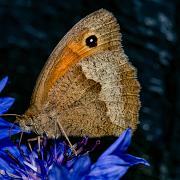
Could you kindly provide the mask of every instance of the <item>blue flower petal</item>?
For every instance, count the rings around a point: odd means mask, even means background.
[[[1,118],[0,119],[0,140],[1,140],[5,138],[12,136],[10,135],[18,134],[19,132],[23,132],[22,131],[20,127],[14,124],[4,120]]]
[[[18,156],[20,155],[19,152],[16,151],[16,147],[13,145],[11,146],[10,146],[1,150],[0,153],[0,162],[2,162],[3,164],[0,165],[0,169],[4,170],[8,173],[16,175],[19,175],[18,170],[19,169],[21,169],[23,165],[23,157]],[[3,163],[4,161],[7,163]]]
[[[61,165],[64,159],[64,155],[66,148],[64,143],[60,143],[56,144],[56,145],[51,151],[54,156],[54,157],[56,160],[57,165]]]
[[[125,131],[122,134],[103,154],[99,157],[96,163],[91,166],[91,170],[87,177],[89,179],[93,180],[97,179],[117,180],[123,176],[125,174],[129,167],[134,166],[132,165],[140,164],[149,165],[147,161],[141,158],[136,157],[128,154],[126,152],[127,149],[130,144],[131,140],[131,130],[130,128]]]
[[[23,162],[20,162],[24,160],[23,157],[20,152],[18,148],[14,145],[12,146],[5,147],[4,146],[3,151],[7,152],[11,154],[11,158],[13,156],[15,159],[16,157],[21,164]]]
[[[36,164],[40,165],[39,166],[38,173],[43,177],[40,179],[46,179],[49,166],[48,168],[47,166],[47,162],[43,160],[40,160],[36,159]]]
[[[3,128],[11,127],[12,124],[13,126],[13,124],[9,122],[4,120],[5,119],[0,118],[0,129],[5,129]]]
[[[19,133],[23,131],[22,130],[18,128],[19,129],[15,129],[9,130],[9,128],[4,130],[2,130],[4,131],[0,133],[0,140],[11,136]]]
[[[105,156],[112,154],[117,155],[119,155],[120,151],[121,153],[126,151],[130,144],[131,140],[131,129],[129,128],[127,129],[126,129],[116,141],[99,157],[99,159],[104,157]]]
[[[29,150],[27,146],[22,144],[21,144],[20,148],[21,152],[23,152],[24,157],[25,156],[29,156]],[[17,141],[17,144],[19,144],[19,141]]]
[[[71,177],[73,180],[77,180],[81,179],[81,177],[85,176],[89,171],[90,170],[91,162],[89,155],[81,155],[83,156],[79,156],[76,161],[75,160],[74,166],[73,166],[71,171],[72,171]]]
[[[147,166],[151,166],[150,165],[145,159],[141,158],[128,154],[123,154],[123,156],[121,156],[121,159],[125,160],[123,161],[127,163],[127,165],[131,166],[139,164],[143,164]]]
[[[71,180],[69,172],[64,166],[58,166],[57,164],[53,164],[53,165],[50,171],[49,170],[48,179],[51,180],[61,179],[66,180]]]
[[[10,141],[9,137],[1,139],[0,140],[0,150],[5,147],[10,146],[12,146],[12,142]]]
[[[110,155],[112,156],[106,156],[106,158],[104,159],[102,159],[93,165],[92,164],[91,170],[86,179],[88,178],[89,179],[93,180],[97,179],[112,180],[119,180],[120,176],[121,178],[127,170],[128,168],[128,166],[124,166],[124,164],[123,160],[116,156]]]
[[[69,170],[72,168],[77,159],[78,158],[73,158],[69,160],[66,162],[66,168]]]
[[[0,158],[0,170],[7,170],[7,169],[11,172],[15,171],[10,167],[10,163],[6,160],[5,160],[2,158]],[[1,152],[0,155],[2,156]]]
[[[93,165],[92,164],[91,170],[87,177],[92,180],[95,179],[114,180],[119,180],[127,171],[131,166],[139,164],[149,165],[149,163],[145,160],[144,159],[129,155],[130,154],[122,154],[122,156],[123,158],[114,155],[110,155],[100,159]]]
[[[1,80],[0,83],[0,92],[3,90],[8,80],[8,77],[7,76]]]
[[[15,99],[10,97],[6,97],[4,98],[0,98],[0,114],[6,113],[12,105],[14,103]]]

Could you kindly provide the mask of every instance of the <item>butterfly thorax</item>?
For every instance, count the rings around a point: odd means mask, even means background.
[[[52,112],[50,113],[48,113],[46,109],[38,110],[35,106],[31,106],[24,114],[21,118],[18,118],[19,124],[21,128],[25,131],[32,131],[36,133],[38,135],[42,135],[45,133],[49,136],[47,137],[53,138],[58,135],[60,134],[59,130],[57,135],[57,129],[56,131],[57,125],[54,123],[56,122],[54,119]]]
[[[37,128],[38,122],[37,124],[36,120],[38,116],[37,113],[38,115],[37,111],[32,110],[30,107],[21,117],[18,117],[17,122],[18,120],[19,124],[23,131],[27,132],[28,131],[32,131],[38,134],[41,134],[39,130],[37,130]]]

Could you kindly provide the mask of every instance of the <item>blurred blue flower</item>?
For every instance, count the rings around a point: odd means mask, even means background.
[[[22,144],[19,146],[19,142],[12,143],[10,139],[10,135],[16,134],[22,131],[20,127],[4,120],[0,117],[0,179],[21,179],[25,180],[29,179],[34,180],[43,180],[48,179],[53,180],[57,179],[70,180],[116,180],[120,179],[127,171],[129,167],[138,164],[143,164],[149,166],[148,162],[141,158],[133,156],[127,153],[127,150],[129,146],[131,141],[131,137],[132,133],[130,128],[123,132],[121,136],[98,158],[97,162],[93,164],[90,159],[88,151],[84,148],[88,142],[88,138],[84,137],[82,141],[77,143],[73,146],[76,151],[78,155],[75,155],[71,148],[65,143],[58,140],[54,140],[54,143],[48,143],[49,141],[45,135],[43,137],[41,140],[40,146],[36,145],[31,152],[27,146]],[[15,99],[8,97],[0,98],[0,114],[6,113],[13,103]],[[8,80],[7,76],[0,81],[0,92],[2,91]]]
[[[0,119],[0,140],[7,138],[8,137],[11,135],[17,134],[18,133],[22,131],[19,127],[12,123],[8,122],[1,118]],[[5,113],[7,112],[14,102],[15,99],[10,97],[1,97],[0,100],[0,116]],[[3,90],[8,81],[8,77],[3,78],[0,82],[0,93]],[[2,144],[2,142],[0,141],[1,146]]]

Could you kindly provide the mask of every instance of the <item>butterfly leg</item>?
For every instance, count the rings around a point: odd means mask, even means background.
[[[20,137],[19,143],[19,147],[20,147],[23,135],[24,132],[22,130]]]
[[[29,139],[28,140],[28,145],[31,151],[32,151],[32,147],[30,142],[37,141],[38,143],[38,152],[40,152],[40,138],[42,137],[38,136],[37,137]]]
[[[67,141],[68,142],[70,147],[73,152],[74,152],[75,156],[77,156],[77,153],[74,147],[70,141],[65,131],[64,130],[64,129],[59,121],[57,121],[59,127],[61,131],[65,137]]]

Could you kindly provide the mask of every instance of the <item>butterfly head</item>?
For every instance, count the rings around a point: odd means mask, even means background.
[[[36,130],[34,121],[32,117],[25,114],[20,117],[17,117],[16,119],[19,125],[22,129],[24,132],[28,132],[32,131],[36,133],[37,135],[38,133]]]

